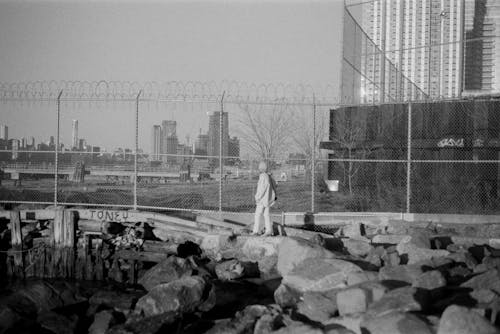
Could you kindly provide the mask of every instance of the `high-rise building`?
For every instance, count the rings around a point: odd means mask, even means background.
[[[34,149],[35,149],[36,145],[35,147],[35,139],[32,135],[29,139],[27,144],[29,148]]]
[[[208,152],[208,146],[209,138],[208,134],[204,134],[200,133],[197,138],[194,144],[194,154],[198,156],[206,156]]]
[[[86,143],[85,139],[82,138],[78,140],[78,144],[77,149],[80,151],[84,151],[85,149]]]
[[[50,136],[48,144],[49,148],[55,148],[55,143],[54,136]]]
[[[176,155],[178,154],[178,139],[176,135],[172,136],[170,136],[166,137],[166,141],[164,149],[166,156],[163,157],[163,160],[167,162],[169,164],[173,164],[177,163],[177,159]]]
[[[153,125],[152,133],[151,146],[152,144],[151,153],[151,160],[156,161],[157,161],[161,160],[160,155],[162,152],[163,143],[162,138],[162,130],[160,125]]]
[[[163,134],[165,137],[176,136],[176,121],[172,120],[163,120],[161,126],[162,124],[162,130]]]
[[[7,141],[9,139],[8,136],[8,126],[6,125],[0,125],[0,139]]]
[[[72,149],[77,149],[79,148],[78,129],[78,120],[73,120],[72,123]]]
[[[478,0],[466,2],[466,40],[465,71],[465,81],[464,88],[467,93],[500,93],[500,2],[497,0]]]
[[[363,66],[366,77],[377,84],[378,88],[373,86],[366,94],[394,95],[398,93],[386,91],[401,89],[405,95],[404,99],[411,99],[412,95],[404,87],[396,85],[387,86],[387,82],[398,81],[390,77],[399,72],[431,98],[460,96],[463,89],[464,48],[463,39],[466,19],[474,21],[471,10],[466,12],[466,3],[469,8],[474,5],[475,0],[374,0],[365,4],[363,11],[363,28],[388,61],[381,61],[380,57],[371,56],[368,49]],[[387,71],[384,67],[393,66],[398,71]],[[475,25],[470,24],[470,29]]]
[[[220,119],[221,112],[217,111],[209,115],[208,142],[208,155],[214,157],[218,157],[220,153],[220,139],[221,117]],[[229,132],[228,121],[228,113],[223,111],[222,118],[222,155],[227,157],[228,153]],[[212,167],[217,164],[218,159],[210,159]]]
[[[12,151],[12,160],[17,160],[19,157],[19,149],[20,141],[17,139],[12,139],[12,145],[11,143]]]

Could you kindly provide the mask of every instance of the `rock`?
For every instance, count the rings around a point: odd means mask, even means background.
[[[379,280],[395,280],[407,282],[411,284],[413,283],[413,281],[423,273],[423,271],[420,265],[395,265],[397,266],[386,267],[382,267],[379,272]]]
[[[218,264],[215,267],[215,271],[218,278],[222,280],[232,280],[244,277],[259,277],[259,271],[258,267],[256,263],[240,261],[236,259],[232,259]]]
[[[473,290],[470,294],[471,297],[475,299],[478,303],[487,304],[493,302],[497,296],[497,294],[491,290],[487,289],[476,289],[478,290]]]
[[[73,334],[74,330],[76,326],[76,321],[73,321],[62,315],[58,313],[51,311],[41,313],[37,318],[37,321],[41,327],[54,333],[61,334]]]
[[[277,269],[279,247],[283,240],[288,239],[283,237],[263,237],[255,238],[249,237],[244,243],[241,249],[243,257],[238,259],[243,261],[256,262],[262,278],[271,278],[279,276]]]
[[[125,324],[121,324],[113,327],[106,332],[106,334],[154,334],[158,333],[160,329],[164,330],[164,326],[174,323],[177,318],[178,320],[179,314],[175,312],[168,312],[149,317],[129,316]]]
[[[377,234],[379,235],[375,235],[372,239],[372,243],[375,244],[394,244],[394,245],[398,244],[403,240],[407,240],[409,236],[407,235],[387,234]]]
[[[384,264],[384,266],[396,266],[400,264],[401,260],[399,254],[395,251],[393,252],[388,252],[384,255],[381,258]]]
[[[341,325],[335,324],[331,324],[324,328],[324,333],[327,334],[356,334],[355,332]]]
[[[357,334],[362,334],[360,326],[363,319],[362,314],[350,314],[352,315],[341,316],[333,318],[332,318],[324,324],[325,329],[329,328],[333,325],[340,325]]]
[[[498,271],[495,269],[491,269],[491,270],[473,277],[460,285],[462,287],[471,288],[475,290],[484,289],[488,289],[492,290],[497,293],[500,293],[500,279]]]
[[[18,313],[15,312],[6,305],[0,304],[0,333],[4,333],[9,329],[15,325],[21,318]]]
[[[122,291],[112,290],[99,290],[91,296],[89,300],[89,304],[97,306],[103,306],[107,308],[113,308],[118,311],[127,313],[126,312],[130,310],[140,297],[144,295],[144,293],[139,291],[135,292]]]
[[[365,312],[367,308],[370,304],[379,300],[390,290],[390,287],[383,284],[383,283],[376,281],[367,281],[340,291],[337,294],[337,307],[341,316],[351,314]]]
[[[387,333],[396,334],[432,334],[433,332],[425,322],[413,314],[400,312],[392,312],[387,314],[374,317],[369,317],[361,322],[361,327],[363,331],[372,334],[389,334]]]
[[[427,242],[421,238],[414,240],[413,236],[409,239],[405,239],[397,245],[397,251],[400,256],[407,254],[408,258],[408,264],[412,264],[438,257],[444,257],[449,256],[450,252],[446,250],[434,250],[427,247]]]
[[[174,256],[170,256],[165,260],[159,263],[147,271],[138,281],[146,290],[150,291],[156,286],[162,284],[168,283],[178,279],[192,275],[192,267],[190,262],[186,259],[180,258]]]
[[[372,249],[372,247],[368,242],[360,240],[352,239],[343,239],[342,241],[349,254],[356,256],[363,257],[369,254]]]
[[[316,328],[306,324],[298,324],[291,326],[283,327],[276,331],[273,331],[272,334],[324,334],[323,330]],[[332,333],[330,334],[334,334],[336,333]],[[344,333],[347,334],[349,333]]]
[[[310,259],[322,259],[335,258],[335,254],[318,245],[302,239],[296,238],[285,238],[279,246],[277,268],[282,277],[286,276],[290,272],[297,266],[302,264]]]
[[[430,290],[438,288],[445,286],[447,282],[445,278],[441,272],[436,270],[430,270],[432,271],[425,272],[416,278],[413,282],[412,286],[418,288],[426,289]]]
[[[254,329],[256,324],[259,319],[265,315],[271,315],[276,314],[275,309],[271,306],[255,305],[251,305],[246,307],[241,311],[236,313],[235,317],[227,321],[218,323],[213,327],[205,333],[210,334],[228,333],[235,334],[254,333]]]
[[[135,309],[138,313],[142,313],[146,316],[152,316],[168,312],[193,312],[203,301],[202,299],[205,288],[205,282],[200,276],[192,276],[183,278],[164,284],[160,284],[150,290],[148,294],[140,298],[137,303]]]
[[[337,303],[339,314],[342,316],[350,314],[361,313],[365,312],[370,302],[371,297],[366,290],[359,288],[351,288],[340,291],[337,295]]]
[[[108,329],[114,325],[114,321],[115,321],[113,314],[113,312],[109,310],[105,310],[95,314],[93,323],[91,325],[88,330],[88,334],[105,334]]]
[[[403,288],[398,288],[385,293],[381,299],[373,303],[368,307],[367,316],[372,317],[381,316],[396,311],[402,312],[417,311],[424,309],[427,304],[427,297],[422,291],[412,287],[401,287]]]
[[[466,251],[458,251],[460,252],[451,253],[446,257],[458,263],[463,263],[470,269],[472,269],[478,264],[474,257],[468,252]]]
[[[484,264],[487,270],[492,269],[500,269],[500,258],[489,256],[485,256],[482,261],[482,264]]]
[[[295,267],[292,271],[287,272],[287,274],[283,276],[283,283],[300,292],[311,291],[326,291],[335,288],[341,288],[347,286],[347,277],[349,273],[363,271],[358,266],[344,260],[315,258],[308,258]]]
[[[343,236],[352,239],[357,239],[364,238],[364,233],[365,229],[363,224],[359,222],[351,222],[351,223],[342,227],[341,231]]]
[[[297,313],[302,315],[313,321],[320,322],[324,322],[334,316],[338,309],[337,308],[336,295],[338,291],[336,290],[330,290],[332,291],[320,292],[305,292],[300,301],[297,305]]]
[[[300,299],[300,293],[299,293],[294,290],[283,284],[282,284],[275,290],[274,294],[274,298],[275,302],[283,308],[294,307],[296,306]]]
[[[478,334],[491,334],[500,333],[498,329],[492,325],[482,316],[468,308],[456,305],[451,305],[445,309],[441,317],[437,334],[467,334],[471,333]]]
[[[361,272],[350,272],[347,276],[347,285],[350,286],[358,284],[364,282],[377,280],[378,278],[378,273],[373,271],[363,271]]]

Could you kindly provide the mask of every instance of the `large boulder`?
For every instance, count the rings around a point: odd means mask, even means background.
[[[365,312],[370,304],[379,300],[390,290],[389,286],[377,281],[368,281],[342,290],[337,293],[336,302],[340,316]]]
[[[324,292],[308,292],[304,293],[297,305],[297,313],[307,317],[309,319],[316,322],[324,322],[328,320],[335,315],[338,310],[336,300],[337,290],[332,290]]]
[[[296,306],[300,299],[301,295],[301,294],[294,290],[283,284],[281,284],[274,292],[274,298],[275,302],[283,308],[294,307]]]
[[[367,255],[371,252],[373,247],[372,247],[368,241],[355,239],[343,239],[342,241],[345,247],[349,254],[356,256],[363,257]]]
[[[244,277],[258,277],[259,273],[258,264],[251,262],[246,262],[234,259],[217,264],[215,267],[215,272],[218,278],[222,280],[233,280]]]
[[[139,291],[133,292],[128,291],[106,290],[99,290],[91,296],[89,300],[89,304],[97,309],[99,307],[109,308],[113,308],[118,311],[126,313],[133,308],[138,299],[144,295],[144,293]]]
[[[461,283],[461,287],[471,288],[475,290],[484,289],[489,289],[495,291],[496,293],[500,293],[500,278],[499,273],[497,269],[492,269],[488,271],[473,277],[467,281],[462,284]]]
[[[355,264],[342,260],[330,258],[308,258],[293,267],[292,271],[287,271],[288,265],[283,270],[284,274],[282,282],[292,288],[300,292],[313,291],[325,291],[337,288],[342,288],[347,286],[347,277],[352,272],[360,272],[363,270]]]
[[[456,305],[451,305],[446,308],[442,315],[440,320],[437,334],[467,334],[471,333],[478,334],[496,334],[500,333],[498,329],[492,325],[481,315],[468,308]]]
[[[412,285],[415,287],[430,290],[439,288],[444,286],[448,283],[445,278],[441,272],[437,270],[432,270],[423,273],[415,279]]]
[[[203,297],[205,289],[205,282],[200,276],[192,276],[183,278],[164,284],[158,285],[149,291],[149,293],[139,299],[135,307],[135,311],[148,317],[168,312],[192,312],[203,303]]]
[[[377,301],[371,304],[368,308],[366,314],[369,317],[378,317],[396,311],[400,312],[423,311],[428,304],[428,295],[422,290],[411,287],[404,287],[400,288],[397,288],[386,293]]]
[[[364,319],[361,323],[362,332],[373,334],[431,334],[433,333],[425,321],[410,313],[398,312],[393,312],[376,317],[371,317]]]
[[[105,334],[108,329],[114,325],[115,321],[115,319],[112,311],[110,310],[104,310],[99,312],[94,315],[94,320],[88,330],[88,334]]]
[[[156,286],[162,284],[168,283],[183,277],[187,277],[192,275],[193,269],[191,264],[188,260],[178,257],[172,256],[159,263],[144,273],[144,274],[138,281],[146,290],[150,291]]]
[[[49,312],[44,312],[37,316],[37,321],[41,327],[54,333],[61,334],[73,334],[76,327],[76,319],[70,319],[56,312],[48,311]]]
[[[383,267],[379,270],[379,274],[378,276],[379,280],[394,280],[406,282],[410,284],[418,277],[423,273],[421,265],[405,265],[387,266]]]
[[[284,277],[298,266],[302,265],[312,259],[332,259],[336,257],[336,255],[319,245],[300,238],[286,238],[280,243],[279,248],[277,266],[278,272]]]
[[[0,304],[0,334],[4,333],[17,323],[21,318],[19,314],[15,312],[7,306],[5,305]]]
[[[423,233],[416,233],[414,234],[402,239],[400,243],[397,246],[397,251],[400,256],[406,255],[408,258],[408,264],[412,264],[439,257],[444,257],[449,256],[450,252],[446,250],[438,250],[430,249],[430,240],[427,234]]]

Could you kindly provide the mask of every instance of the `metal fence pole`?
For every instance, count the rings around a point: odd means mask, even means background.
[[[61,98],[63,91],[64,90],[61,90],[57,98],[57,127],[56,138],[55,157],[55,161],[54,182],[54,207],[57,207],[58,197],[58,181],[59,163],[59,159],[58,154],[60,143],[60,106]]]
[[[222,159],[223,153],[223,125],[224,105],[224,101],[225,91],[222,93],[221,100],[219,119],[219,214],[222,215],[222,201],[223,181],[222,177],[223,173],[223,157]]]
[[[136,98],[135,122],[135,144],[134,165],[134,198],[133,209],[137,211],[137,190],[138,168],[138,138],[139,106],[139,101],[142,90],[140,90]]]
[[[316,105],[315,96],[313,93],[313,130],[312,141],[311,164],[311,212],[315,213],[315,175],[316,165],[315,167],[316,159],[315,151],[316,149]]]
[[[408,107],[407,118],[408,116],[407,125],[408,129],[407,130],[407,177],[406,198],[406,213],[410,213],[411,190],[411,163],[412,137],[411,133],[412,129],[412,104],[408,102]]]

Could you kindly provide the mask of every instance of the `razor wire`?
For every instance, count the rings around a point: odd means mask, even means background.
[[[0,100],[56,100],[62,90],[61,100],[65,101],[94,100],[112,101],[116,100],[127,101],[136,99],[139,91],[142,91],[140,101],[168,101],[195,102],[199,101],[212,102],[221,101],[223,92],[225,92],[224,103],[284,103],[297,104],[336,105],[339,101],[336,87],[331,83],[318,88],[308,84],[272,83],[251,83],[235,81],[208,82],[196,81],[139,82],[133,81],[52,81],[0,82]]]

